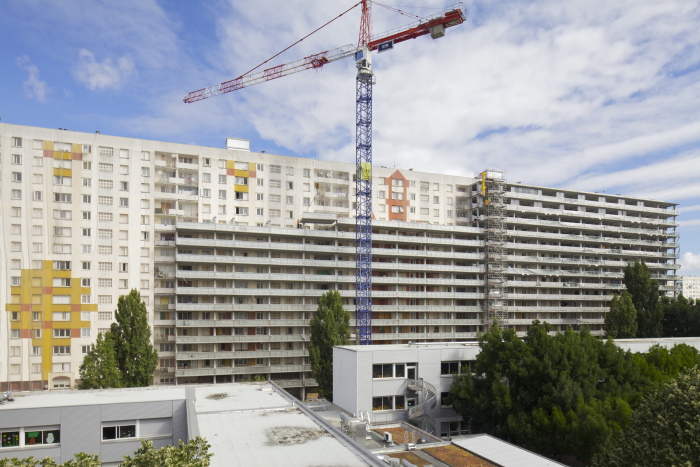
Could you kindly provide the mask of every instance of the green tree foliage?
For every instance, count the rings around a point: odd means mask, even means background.
[[[672,381],[660,389],[649,394],[631,416],[629,424],[614,443],[595,457],[593,463],[594,467],[647,467],[668,466],[689,467],[700,466],[700,370],[696,367],[680,374]]]
[[[320,395],[331,401],[333,396],[333,346],[348,345],[350,337],[349,323],[350,315],[343,307],[341,297],[338,291],[332,290],[322,295],[319,300],[316,316],[310,322],[309,358],[311,365],[311,372],[318,384],[318,391]]]
[[[143,387],[151,385],[158,359],[157,352],[151,343],[151,332],[148,322],[146,308],[137,290],[132,289],[130,293],[119,297],[116,313],[116,323],[111,323],[110,336],[115,350],[118,370],[121,376],[121,381],[124,387]]]
[[[665,297],[661,297],[661,305],[663,316],[663,333],[664,337],[691,337],[700,336],[700,304],[692,299],[688,300],[682,294],[676,299]]]
[[[100,467],[102,463],[101,460],[100,455],[96,454],[77,453],[74,458],[65,462],[66,463],[58,464],[49,457],[42,460],[36,459],[32,456],[28,458],[20,460],[16,458],[8,459],[10,458],[0,459],[0,467]]]
[[[152,467],[156,466],[179,467],[210,467],[212,453],[208,453],[210,446],[205,439],[198,436],[185,444],[182,440],[177,447],[167,445],[155,451],[152,441],[143,440],[140,448],[134,454],[134,458],[125,455],[121,467]],[[59,465],[49,457],[41,460],[31,457],[21,460],[14,458],[0,459],[0,467],[100,467],[102,463],[99,454],[92,454],[78,453],[70,460]]]
[[[81,381],[79,389],[93,389],[116,388],[121,387],[121,377],[116,362],[116,358],[111,334],[108,330],[104,338],[102,333],[98,334],[96,342],[86,356],[84,357],[79,369],[80,377]]]
[[[697,350],[684,344],[669,351],[656,346],[647,354],[635,354],[623,351],[610,340],[604,341],[594,338],[587,329],[577,333],[569,329],[564,333],[550,334],[551,326],[535,321],[524,339],[519,339],[514,330],[503,330],[495,323],[491,330],[479,337],[481,351],[477,357],[473,375],[467,371],[455,377],[448,396],[453,407],[469,423],[473,433],[485,432],[548,456],[572,455],[585,462],[609,443],[627,426],[632,409],[638,406],[644,395],[675,376],[681,369],[697,365],[700,361]]]
[[[663,332],[663,313],[662,309],[659,305],[659,286],[657,281],[651,279],[650,271],[644,262],[635,261],[634,265],[630,264],[625,268],[624,277],[626,289],[631,294],[634,307],[637,312],[637,320],[638,326],[637,337],[645,338],[654,337],[661,337]]]
[[[633,304],[631,295],[627,291],[623,291],[621,296],[615,294],[612,301],[609,313],[606,314],[605,321],[605,326],[606,334],[613,338],[632,338],[636,337],[637,331],[637,312]]]
[[[142,440],[142,446],[136,451],[133,459],[126,455],[121,465],[123,467],[150,467],[157,466],[180,467],[206,467],[210,465],[210,460],[213,454],[208,452],[210,447],[205,439],[198,436],[185,444],[180,439],[178,447],[167,445],[155,451],[152,441]]]

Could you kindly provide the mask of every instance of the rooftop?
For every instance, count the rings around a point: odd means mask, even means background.
[[[474,341],[469,342],[418,342],[406,344],[367,345],[358,345],[336,346],[339,348],[356,352],[381,351],[414,350],[428,348],[453,349],[478,348],[478,342]]]
[[[455,438],[452,438],[452,443],[480,457],[498,465],[506,467],[548,467],[563,466],[565,465],[552,460],[485,434],[473,435]]]

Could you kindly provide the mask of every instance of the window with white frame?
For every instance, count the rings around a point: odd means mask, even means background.
[[[133,424],[129,425],[123,424],[125,425],[107,426],[102,426],[102,440],[105,441],[135,438],[136,436],[136,425]]]
[[[372,400],[372,405],[373,411],[383,411],[402,410],[406,410],[406,397],[403,395],[397,395],[393,396],[373,397]]]
[[[91,315],[90,311],[81,311],[81,321],[90,321],[91,319]]]
[[[70,346],[53,346],[53,355],[70,355]]]

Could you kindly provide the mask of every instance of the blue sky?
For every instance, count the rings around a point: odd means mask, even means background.
[[[662,199],[680,203],[682,272],[700,274],[700,106],[700,6],[696,0],[600,0],[540,1],[467,1],[468,21],[435,41],[425,37],[397,45],[393,51],[376,56],[373,62],[378,81],[374,94],[374,159],[380,165],[465,175],[487,168],[505,169],[512,181]],[[291,2],[278,0],[189,2],[143,0],[103,1],[4,0],[0,16],[0,118],[5,122],[222,147],[226,136],[250,139],[252,150],[309,157],[331,160],[354,160],[354,65],[348,60],[193,104],[181,102],[188,92],[239,76],[354,4],[353,0]],[[358,40],[359,9],[354,10],[270,63],[279,64]],[[374,32],[378,33],[410,22],[407,17],[374,7]],[[389,0],[411,13],[426,15],[452,2]]]

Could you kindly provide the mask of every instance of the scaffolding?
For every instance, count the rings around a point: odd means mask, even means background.
[[[484,254],[485,276],[485,298],[483,306],[484,324],[487,331],[496,319],[501,327],[506,328],[508,323],[507,300],[507,216],[505,195],[506,191],[506,172],[489,169],[476,175],[481,179],[481,194],[483,198],[484,213]]]

